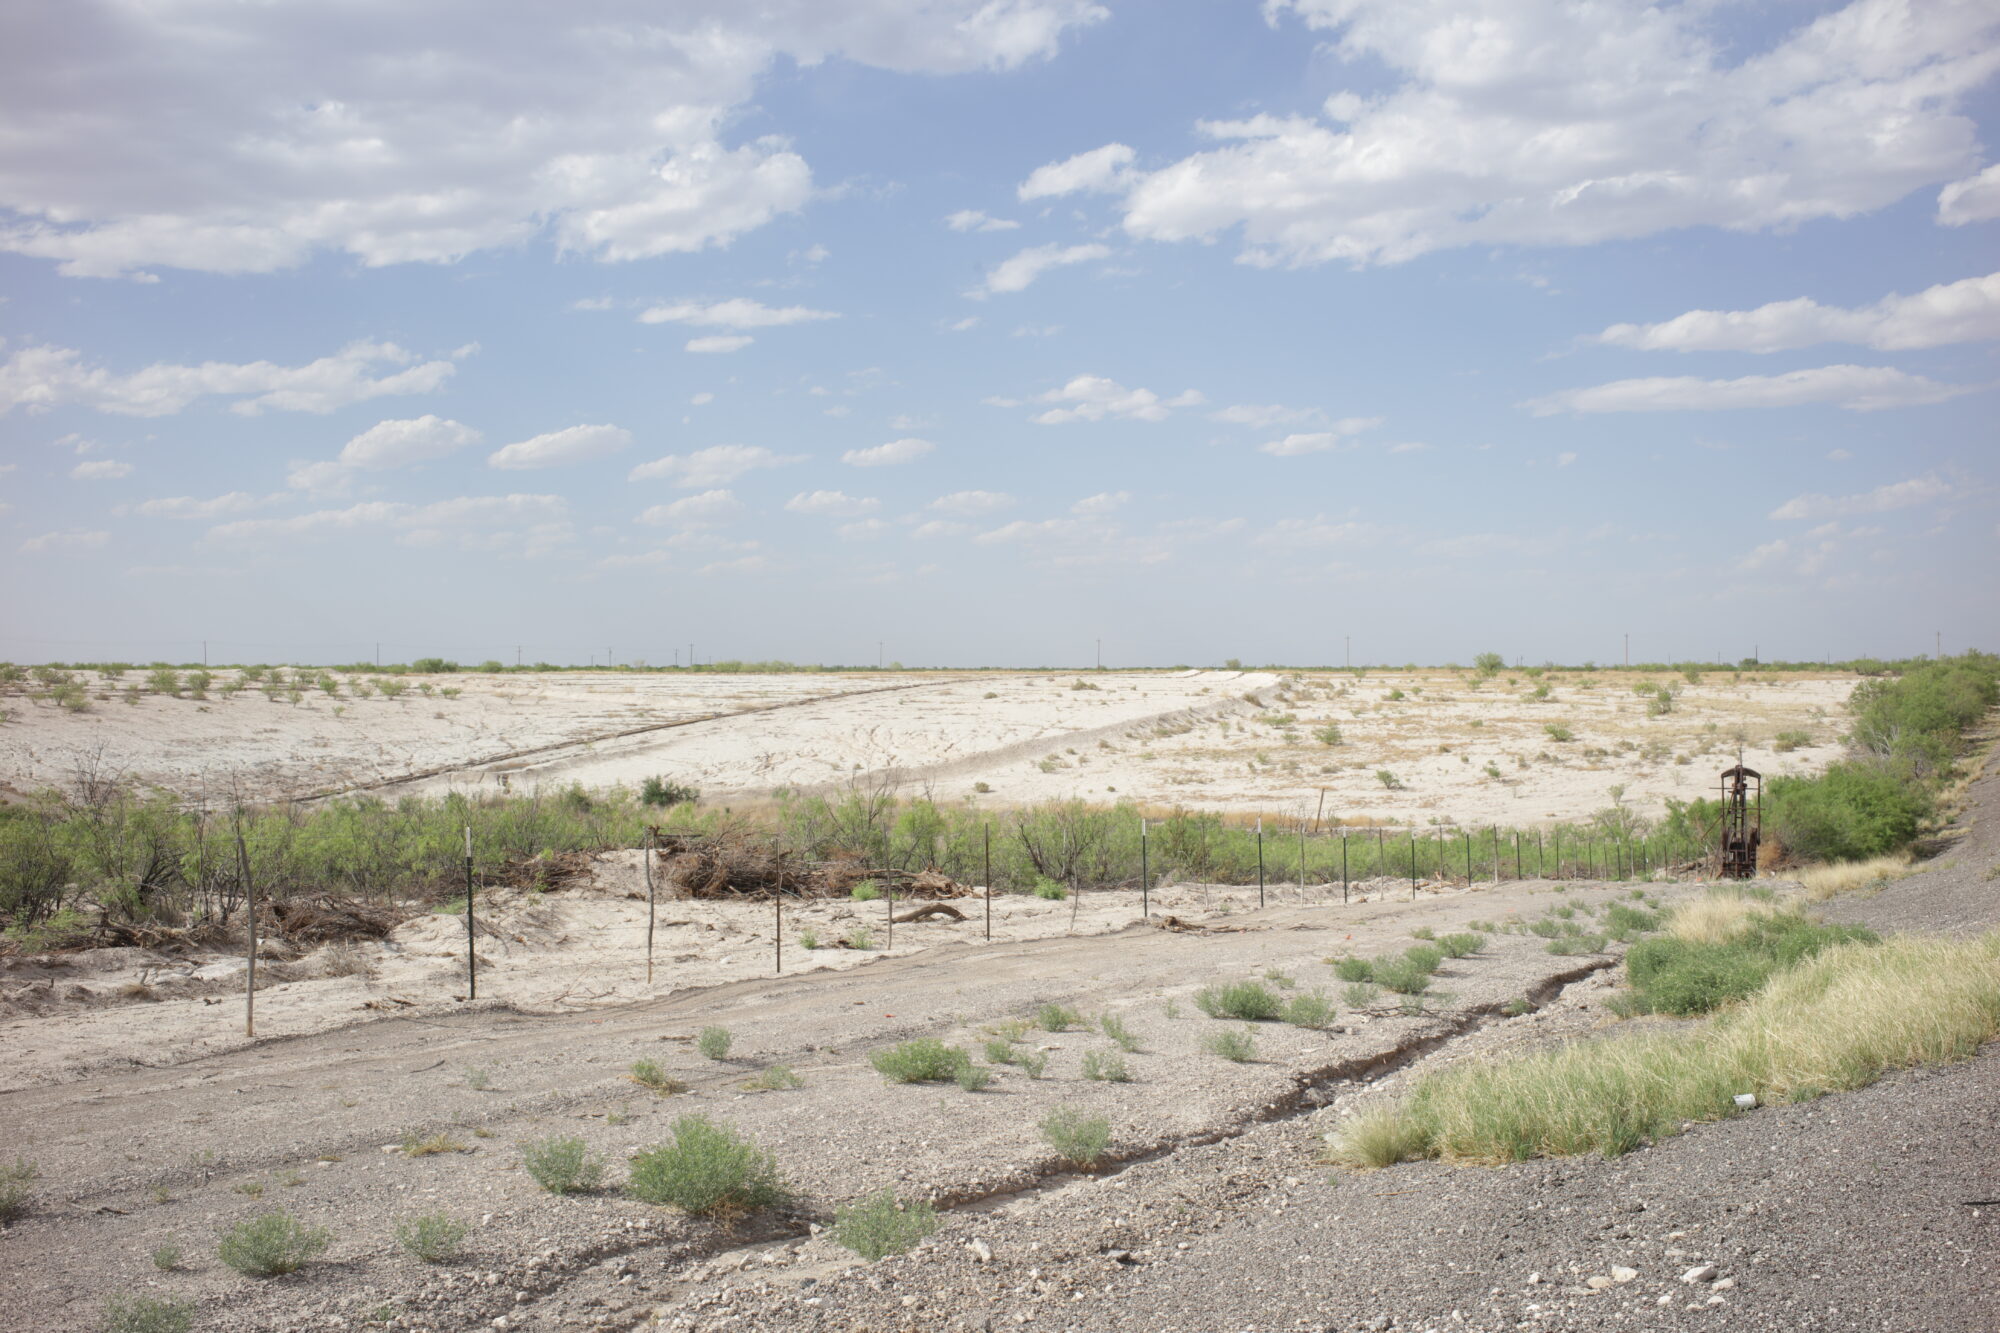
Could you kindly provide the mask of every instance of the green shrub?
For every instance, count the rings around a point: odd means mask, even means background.
[[[1638,935],[1659,929],[1662,917],[1657,913],[1615,902],[1606,911],[1603,924],[1612,938],[1625,942]]]
[[[835,1241],[871,1262],[890,1255],[904,1253],[937,1230],[939,1223],[934,1207],[927,1202],[898,1200],[893,1190],[885,1187],[882,1191],[836,1210],[832,1234]]]
[[[803,1086],[803,1080],[786,1065],[774,1064],[747,1080],[744,1085],[748,1089],[758,1091],[772,1091],[793,1090]]]
[[[720,1211],[737,1212],[777,1206],[788,1196],[773,1157],[730,1130],[699,1115],[685,1115],[674,1121],[672,1142],[635,1155],[625,1192],[647,1203],[670,1204],[696,1216]]]
[[[1204,1042],[1204,1048],[1210,1052],[1234,1063],[1245,1063],[1253,1061],[1256,1056],[1256,1050],[1254,1030],[1246,1027],[1242,1030],[1224,1030],[1213,1033]]]
[[[1322,744],[1330,747],[1342,744],[1343,738],[1341,728],[1336,724],[1329,723],[1314,730],[1312,734]]]
[[[652,1059],[642,1059],[630,1065],[630,1077],[642,1086],[661,1095],[670,1095],[686,1091],[687,1084],[671,1076],[664,1065]]]
[[[1568,742],[1574,740],[1574,733],[1567,725],[1551,723],[1545,724],[1543,731],[1553,740],[1559,742]]]
[[[40,1176],[36,1164],[24,1158],[18,1158],[10,1165],[0,1165],[0,1222],[14,1221],[25,1213],[32,1194],[32,1182]]]
[[[1370,1006],[1379,998],[1380,988],[1372,983],[1358,982],[1346,987],[1343,993],[1343,1000],[1350,1009],[1364,1009]]]
[[[1127,1053],[1137,1053],[1140,1049],[1140,1042],[1119,1017],[1109,1014],[1100,1017],[1099,1026],[1101,1031]]]
[[[267,1277],[293,1272],[327,1248],[332,1237],[325,1229],[306,1226],[283,1211],[275,1211],[242,1222],[223,1235],[217,1255],[225,1265],[246,1276]]]
[[[1340,980],[1352,983],[1365,983],[1373,980],[1373,966],[1368,960],[1350,956],[1341,959],[1333,963],[1334,970]]]
[[[106,1300],[98,1327],[101,1333],[186,1333],[192,1326],[195,1305],[190,1301],[139,1295],[135,1296],[115,1295]]]
[[[871,1054],[870,1062],[887,1080],[899,1083],[953,1081],[959,1070],[971,1062],[964,1048],[946,1045],[935,1038],[919,1038]]]
[[[640,797],[642,804],[651,807],[669,807],[693,803],[699,799],[700,793],[698,788],[657,776],[646,778],[642,783]]]
[[[1545,947],[1548,954],[1559,956],[1572,956],[1604,952],[1608,937],[1600,934],[1587,935],[1577,932],[1552,941]]]
[[[468,1224],[441,1213],[432,1213],[411,1218],[397,1224],[393,1233],[397,1243],[406,1253],[426,1263],[443,1263],[457,1257],[469,1228]]]
[[[1450,959],[1460,959],[1477,952],[1486,942],[1485,937],[1479,934],[1470,932],[1460,932],[1446,935],[1437,941],[1438,946]]]
[[[1253,1021],[1269,1021],[1280,1017],[1282,1005],[1278,997],[1258,981],[1242,981],[1218,987],[1205,987],[1194,996],[1196,1006],[1211,1018]]]
[[[1787,753],[1812,745],[1812,739],[1810,733],[1799,730],[1787,730],[1778,733],[1772,743],[1773,750],[1778,753]]]
[[[1037,877],[1032,891],[1035,896],[1044,900],[1059,901],[1068,898],[1068,890],[1062,883],[1045,877]]]
[[[984,1047],[985,1058],[993,1063],[1004,1064],[1012,1063],[1015,1051],[1012,1043],[1004,1037],[995,1037],[987,1040]]]
[[[857,926],[848,932],[846,940],[849,947],[857,951],[872,951],[873,947],[872,933],[866,926]]]
[[[1286,1022],[1295,1026],[1316,1029],[1322,1029],[1330,1025],[1338,1013],[1332,1001],[1323,991],[1314,990],[1290,997],[1284,1006],[1283,1017]]]
[[[1414,929],[1410,932],[1412,937],[1421,941],[1434,941],[1436,938],[1434,930],[1427,926]]]
[[[181,1266],[183,1255],[182,1249],[178,1243],[168,1241],[156,1246],[150,1253],[150,1257],[156,1269],[163,1272],[175,1271]]]
[[[882,891],[877,881],[871,880],[864,880],[852,886],[850,890],[850,898],[855,901],[872,901],[879,900],[882,896]]]
[[[1419,995],[1428,989],[1433,969],[1407,956],[1376,959],[1372,968],[1374,982],[1389,990],[1403,995]]]
[[[1538,937],[1553,939],[1562,933],[1560,925],[1556,921],[1546,918],[1542,918],[1530,923],[1528,929]]]
[[[1764,821],[1767,838],[1774,836],[1787,854],[1795,860],[1824,861],[1864,860],[1893,851],[1913,841],[1932,804],[1928,790],[1886,762],[1863,760],[1832,764],[1816,778],[1775,777],[1769,780],[1764,791]]]
[[[733,1037],[727,1028],[716,1026],[710,1026],[702,1029],[697,1038],[697,1048],[703,1056],[713,1061],[720,1061],[726,1059],[733,1043]]]
[[[523,1165],[535,1181],[548,1192],[559,1195],[594,1189],[601,1183],[605,1169],[603,1161],[589,1152],[583,1138],[555,1136],[521,1145]]]
[[[1718,942],[1686,940],[1668,934],[1636,942],[1626,957],[1627,976],[1640,1010],[1683,1016],[1702,1014],[1757,993],[1774,974],[1794,966],[1836,944],[1851,942],[1874,943],[1878,937],[1862,927],[1817,924],[1793,912],[1747,916],[1743,933]]]
[[[1078,1010],[1056,1003],[1048,1003],[1039,1007],[1036,1014],[1036,1025],[1042,1029],[1052,1033],[1065,1031],[1082,1025],[1083,1020]]]
[[[1110,1141],[1110,1125],[1107,1117],[1090,1115],[1072,1107],[1062,1106],[1054,1109],[1041,1121],[1039,1127],[1043,1137],[1065,1161],[1084,1168],[1094,1165],[1106,1154]]]
[[[982,1091],[993,1082],[994,1073],[989,1069],[968,1063],[955,1072],[954,1080],[962,1091],[973,1092]]]
[[[820,945],[820,941],[816,931],[810,927],[800,930],[797,940],[799,946],[808,951],[816,950]]]
[[[1132,1081],[1125,1059],[1119,1054],[1093,1051],[1085,1054],[1082,1063],[1082,1075],[1087,1080],[1123,1083]]]

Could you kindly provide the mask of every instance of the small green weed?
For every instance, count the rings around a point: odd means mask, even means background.
[[[1107,1013],[1099,1018],[1099,1029],[1126,1053],[1137,1053],[1140,1049],[1140,1041],[1127,1027],[1121,1018]]]
[[[935,1038],[920,1038],[871,1054],[870,1063],[886,1080],[899,1083],[954,1081],[959,1070],[970,1063],[970,1057],[963,1048],[946,1045]]]
[[[1211,1018],[1253,1021],[1267,1021],[1279,1018],[1281,1003],[1276,995],[1257,981],[1243,981],[1218,987],[1205,987],[1194,996],[1196,1005]]]
[[[727,1058],[733,1042],[733,1037],[728,1029],[717,1025],[703,1028],[697,1037],[697,1047],[701,1054],[712,1061],[721,1061]]]
[[[1063,1106],[1053,1109],[1040,1123],[1039,1128],[1044,1138],[1065,1161],[1078,1166],[1087,1167],[1094,1165],[1105,1155],[1110,1143],[1110,1128],[1108,1118],[1088,1114],[1072,1107]]]
[[[1075,1009],[1056,1003],[1048,1003],[1039,1007],[1036,1014],[1036,1026],[1051,1033],[1061,1032],[1084,1025],[1081,1013]]]
[[[1234,1063],[1249,1063],[1257,1057],[1254,1030],[1247,1027],[1241,1031],[1225,1030],[1213,1033],[1204,1040],[1204,1048],[1210,1052]]]
[[[101,1333],[186,1333],[192,1326],[195,1305],[190,1301],[139,1295],[114,1295],[106,1300],[98,1327]]]
[[[629,1077],[635,1082],[660,1095],[672,1095],[687,1091],[687,1085],[669,1074],[665,1066],[655,1060],[649,1058],[636,1061],[630,1066]]]
[[[325,1229],[306,1226],[283,1211],[275,1211],[242,1222],[223,1235],[217,1255],[224,1264],[245,1276],[268,1277],[294,1272],[329,1246],[332,1237]]]
[[[899,1200],[891,1188],[884,1190],[836,1210],[832,1234],[836,1242],[864,1258],[873,1261],[891,1255],[904,1253],[935,1232],[939,1224],[935,1209],[928,1202]]]
[[[672,1204],[691,1214],[734,1213],[775,1206],[785,1201],[788,1194],[773,1156],[729,1129],[697,1114],[675,1120],[672,1142],[637,1154],[632,1160],[631,1173],[625,1189],[631,1196],[654,1204]]]
[[[458,1256],[469,1225],[440,1212],[410,1218],[397,1224],[393,1233],[398,1244],[408,1254],[426,1263],[436,1264],[446,1262]]]
[[[1132,1081],[1129,1069],[1122,1055],[1114,1053],[1092,1051],[1085,1054],[1082,1063],[1082,1075],[1086,1080],[1123,1083]]]
[[[561,1195],[594,1189],[601,1183],[605,1170],[603,1161],[590,1152],[581,1137],[553,1136],[521,1145],[523,1165],[535,1181],[549,1193]]]
[[[756,1091],[776,1091],[796,1089],[803,1086],[803,1080],[786,1065],[772,1065],[745,1082],[744,1087]]]
[[[1316,989],[1293,996],[1286,1002],[1283,1015],[1285,1021],[1295,1026],[1313,1029],[1323,1029],[1331,1024],[1338,1013],[1334,1004],[1324,991]]]

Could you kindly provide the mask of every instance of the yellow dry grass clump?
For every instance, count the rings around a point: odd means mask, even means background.
[[[1467,1064],[1421,1079],[1401,1103],[1372,1109],[1329,1137],[1329,1161],[1375,1168],[1418,1158],[1485,1164],[1596,1151],[1610,1157],[1680,1131],[1686,1123],[1719,1119],[1737,1112],[1734,1097],[1749,1092],[1761,1101],[1798,1100],[1866,1085],[1891,1069],[1961,1060],[2000,1033],[2000,931],[1970,942],[1899,937],[1881,945],[1841,944],[1778,976],[1751,1000],[1686,1032],[1629,1034],[1575,1042],[1523,1057]]]
[[[1774,900],[1758,897],[1731,887],[1714,887],[1701,897],[1680,904],[1672,910],[1665,929],[1675,937],[1691,943],[1720,944],[1747,934],[1754,919],[1775,916],[1782,910]]]
[[[1875,857],[1868,860],[1813,866],[1792,876],[1803,886],[1805,897],[1812,901],[1823,901],[1840,894],[1881,885],[1913,873],[1910,854],[1906,851]]]

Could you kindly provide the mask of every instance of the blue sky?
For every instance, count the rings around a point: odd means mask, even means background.
[[[2000,15],[1984,4],[1233,3],[995,0],[261,6],[84,1],[0,16],[0,561],[0,655],[17,660],[161,657],[317,661],[426,655],[564,661],[737,657],[980,665],[1106,662],[1341,661],[1463,661],[1488,648],[1531,661],[1634,658],[1889,655],[1997,644],[2000,452],[1992,425],[2000,319]]]

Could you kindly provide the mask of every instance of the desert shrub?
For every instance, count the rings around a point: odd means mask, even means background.
[[[1624,941],[1638,935],[1658,929],[1661,921],[1660,914],[1620,903],[1613,903],[1606,912],[1602,923],[1613,938]]]
[[[1321,744],[1331,747],[1341,745],[1343,740],[1341,728],[1336,724],[1331,723],[1315,728],[1312,734]]]
[[[1405,956],[1375,959],[1372,970],[1374,982],[1391,991],[1406,995],[1418,995],[1427,990],[1434,968],[1406,954]]]
[[[1437,941],[1438,946],[1450,959],[1460,959],[1477,952],[1485,943],[1485,937],[1479,934],[1470,932],[1459,932],[1446,935]]]
[[[887,1080],[899,1083],[953,1081],[959,1070],[969,1064],[971,1058],[963,1048],[946,1045],[935,1038],[919,1038],[871,1054],[870,1063]]]
[[[1295,1026],[1317,1029],[1326,1028],[1336,1016],[1337,1011],[1333,1002],[1323,991],[1314,990],[1290,997],[1284,1006],[1283,1017],[1286,1022]]]
[[[1352,983],[1364,983],[1373,980],[1373,965],[1366,959],[1350,956],[1333,962],[1334,971],[1340,980]]]
[[[0,1165],[0,1222],[14,1221],[26,1212],[32,1193],[32,1182],[40,1176],[36,1164],[24,1158],[18,1158],[10,1165]]]
[[[1561,928],[1558,922],[1545,917],[1529,923],[1528,928],[1531,933],[1543,938],[1554,938],[1561,934]]]
[[[1278,997],[1258,981],[1241,981],[1217,987],[1203,987],[1194,997],[1197,1007],[1212,1018],[1254,1021],[1268,1021],[1279,1017],[1282,1006]]]
[[[955,1071],[954,1080],[961,1090],[969,1092],[982,1091],[992,1083],[995,1074],[989,1069],[968,1063]]]
[[[1559,956],[1572,956],[1604,952],[1608,937],[1601,934],[1584,934],[1580,932],[1551,941],[1545,947],[1548,954]]]
[[[1040,875],[1035,881],[1032,891],[1035,896],[1044,900],[1057,901],[1065,900],[1068,896],[1068,890],[1061,882]]]
[[[1110,1128],[1108,1117],[1091,1115],[1072,1107],[1063,1106],[1055,1108],[1038,1124],[1043,1137],[1066,1162],[1085,1167],[1092,1166],[1103,1157],[1110,1143]]]
[[[1415,928],[1410,933],[1412,937],[1421,941],[1434,941],[1436,937],[1433,929],[1427,926]]]
[[[1786,730],[1778,733],[1772,743],[1773,751],[1780,753],[1787,753],[1812,745],[1812,739],[1809,733],[1801,730]]]
[[[409,1218],[397,1224],[393,1233],[397,1243],[406,1253],[426,1263],[434,1264],[448,1262],[459,1254],[463,1240],[469,1229],[468,1224],[441,1213],[432,1213]]]
[[[745,1082],[744,1086],[752,1090],[763,1091],[793,1090],[804,1086],[803,1081],[790,1067],[783,1065],[771,1065]]]
[[[813,951],[820,947],[821,942],[816,931],[810,927],[800,930],[797,940],[800,947],[808,951]]]
[[[1506,1002],[1501,1008],[1502,1015],[1508,1017],[1518,1017],[1530,1012],[1533,1006],[1525,997],[1517,997]]]
[[[1256,1050],[1254,1030],[1247,1027],[1241,1030],[1224,1030],[1213,1033],[1204,1042],[1204,1048],[1210,1052],[1234,1063],[1246,1063],[1255,1060]]]
[[[177,1242],[168,1241],[156,1246],[150,1253],[150,1257],[156,1269],[163,1272],[176,1271],[181,1265],[183,1254],[181,1246]]]
[[[985,1058],[995,1063],[1006,1064],[1011,1063],[1014,1055],[1014,1046],[1006,1037],[994,1037],[987,1040],[984,1047]]]
[[[100,1333],[186,1333],[192,1326],[195,1305],[190,1301],[140,1295],[114,1295],[106,1300],[98,1326]]]
[[[864,880],[850,887],[850,898],[855,901],[876,901],[882,897],[882,892],[877,880]]]
[[[1086,1080],[1116,1082],[1121,1083],[1131,1081],[1131,1076],[1127,1065],[1121,1054],[1094,1051],[1085,1053],[1082,1063],[1082,1075]]]
[[[857,926],[849,931],[846,937],[846,944],[852,949],[858,951],[872,951],[874,946],[871,932],[866,926]]]
[[[654,1059],[640,1059],[630,1066],[629,1075],[634,1081],[654,1092],[663,1095],[670,1095],[686,1091],[687,1085],[670,1074],[664,1065]]]
[[[1568,742],[1574,740],[1574,733],[1568,726],[1556,723],[1545,724],[1543,731],[1553,740],[1559,742]]]
[[[1403,784],[1393,772],[1385,769],[1376,771],[1375,776],[1384,788],[1393,790],[1400,789]]]
[[[1082,1025],[1082,1016],[1077,1010],[1057,1003],[1048,1003],[1039,1007],[1036,1014],[1036,1026],[1051,1033],[1060,1032]]]
[[[1403,957],[1412,964],[1421,968],[1427,973],[1434,973],[1445,959],[1445,950],[1432,945],[1422,944],[1408,948]]]
[[[786,1200],[787,1192],[772,1155],[700,1114],[677,1118],[672,1129],[673,1142],[634,1155],[625,1192],[648,1203],[671,1204],[696,1215],[722,1211],[735,1212],[775,1206]]]
[[[1868,859],[1903,847],[1914,839],[1932,804],[1928,789],[1896,771],[1889,763],[1863,760],[1835,763],[1814,779],[1774,777],[1765,786],[1765,826],[1790,856],[1798,859],[1832,861]]]
[[[579,1137],[553,1136],[521,1145],[523,1165],[533,1179],[547,1192],[560,1195],[594,1189],[601,1183],[605,1170],[604,1161],[590,1153],[584,1140]]]
[[[645,778],[641,787],[640,797],[642,804],[651,807],[672,807],[678,805],[691,804],[699,799],[700,793],[698,788],[676,782],[661,776]]]
[[[1344,990],[1342,998],[1350,1009],[1365,1009],[1374,1003],[1380,996],[1380,988],[1372,983],[1358,982],[1347,986]]]
[[[934,1207],[927,1202],[899,1200],[892,1189],[885,1188],[881,1191],[836,1210],[832,1234],[835,1241],[864,1258],[873,1261],[889,1255],[904,1253],[937,1230],[939,1223]]]
[[[306,1226],[283,1211],[275,1211],[242,1222],[223,1235],[217,1255],[225,1265],[247,1276],[267,1277],[294,1272],[329,1246],[331,1237],[325,1229]]]
[[[400,1145],[405,1156],[416,1157],[464,1152],[470,1150],[463,1142],[456,1139],[446,1129],[429,1134],[421,1134],[415,1131],[406,1132],[402,1137]]]
[[[1127,1053],[1133,1053],[1140,1050],[1140,1040],[1130,1031],[1121,1018],[1110,1014],[1100,1016],[1099,1025],[1101,1031]]]
[[[703,1056],[713,1061],[720,1061],[726,1059],[733,1043],[733,1037],[727,1028],[716,1026],[710,1026],[702,1029],[697,1038],[697,1048]]]
[[[1640,1010],[1685,1016],[1705,1013],[1758,992],[1773,975],[1840,943],[1874,943],[1878,937],[1860,926],[1820,925],[1792,912],[1746,914],[1742,930],[1726,940],[1689,940],[1670,935],[1643,940],[1634,945],[1627,956],[1627,976]]]

